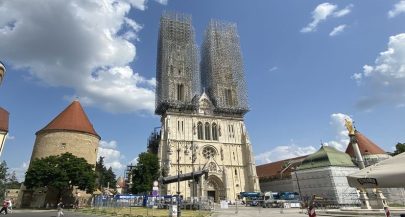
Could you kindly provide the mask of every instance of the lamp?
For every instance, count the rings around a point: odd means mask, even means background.
[[[5,140],[7,136],[8,132],[9,118],[9,112],[6,110],[0,107],[0,157],[3,150],[5,141]]]
[[[0,86],[1,84],[3,79],[6,72],[6,69],[3,63],[0,61]]]

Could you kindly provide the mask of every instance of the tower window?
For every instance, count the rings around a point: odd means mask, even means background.
[[[225,100],[225,104],[228,106],[232,106],[233,104],[232,97],[232,93],[231,89],[226,89],[224,90]]]
[[[198,139],[201,140],[203,139],[203,124],[200,122],[199,121],[197,125]]]
[[[218,140],[217,130],[217,126],[216,123],[213,123],[212,126],[212,139],[214,140]]]
[[[182,101],[184,100],[184,85],[182,84],[177,84],[177,100]]]
[[[210,133],[211,129],[210,131],[210,125],[207,121],[205,124],[205,138],[206,140],[210,140],[211,138]]]

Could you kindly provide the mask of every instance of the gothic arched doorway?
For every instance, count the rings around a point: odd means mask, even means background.
[[[214,175],[210,175],[207,180],[205,189],[206,191],[206,196],[207,194],[208,198],[212,198],[215,202],[219,202],[221,200],[225,200],[226,198],[224,185],[221,179]]]

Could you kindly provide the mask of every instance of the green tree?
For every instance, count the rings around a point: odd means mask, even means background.
[[[132,176],[133,186],[131,190],[134,194],[144,193],[148,192],[152,190],[153,182],[159,178],[159,164],[157,155],[152,153],[148,153],[144,152],[144,153],[139,154],[138,162],[135,166],[132,172]]]
[[[18,180],[16,176],[16,172],[14,171],[11,172],[13,173],[8,174],[7,183],[7,185],[6,183],[8,189],[18,189],[21,187],[21,183]]]
[[[104,164],[104,157],[100,156],[99,159],[96,164],[97,183],[97,187],[100,188],[109,186],[111,188],[116,189],[116,176],[113,171],[111,167],[108,170]]]
[[[394,156],[399,154],[405,152],[405,143],[399,143],[399,141],[396,145],[396,150],[390,155]]]
[[[7,180],[7,169],[8,171],[7,163],[4,161],[3,160],[0,164],[0,199],[3,200],[4,198],[6,188]]]
[[[74,185],[81,190],[86,190],[86,192],[91,193],[95,190],[95,181],[96,175],[93,169],[94,166],[90,164],[83,158],[79,158],[69,153],[65,153],[57,156],[50,156],[45,158],[37,159],[31,162],[30,166],[26,173],[24,185],[29,189],[37,187],[47,187],[52,188],[58,191],[58,201],[66,193],[73,190]]]

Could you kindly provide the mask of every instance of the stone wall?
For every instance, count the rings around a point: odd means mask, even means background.
[[[93,135],[85,133],[68,131],[58,131],[56,132],[42,132],[37,135],[32,154],[31,158],[31,162],[37,158],[42,158],[53,155],[59,155],[67,152],[71,153],[75,156],[85,158],[89,164],[95,165],[97,160],[97,153],[99,142],[99,138]]]

